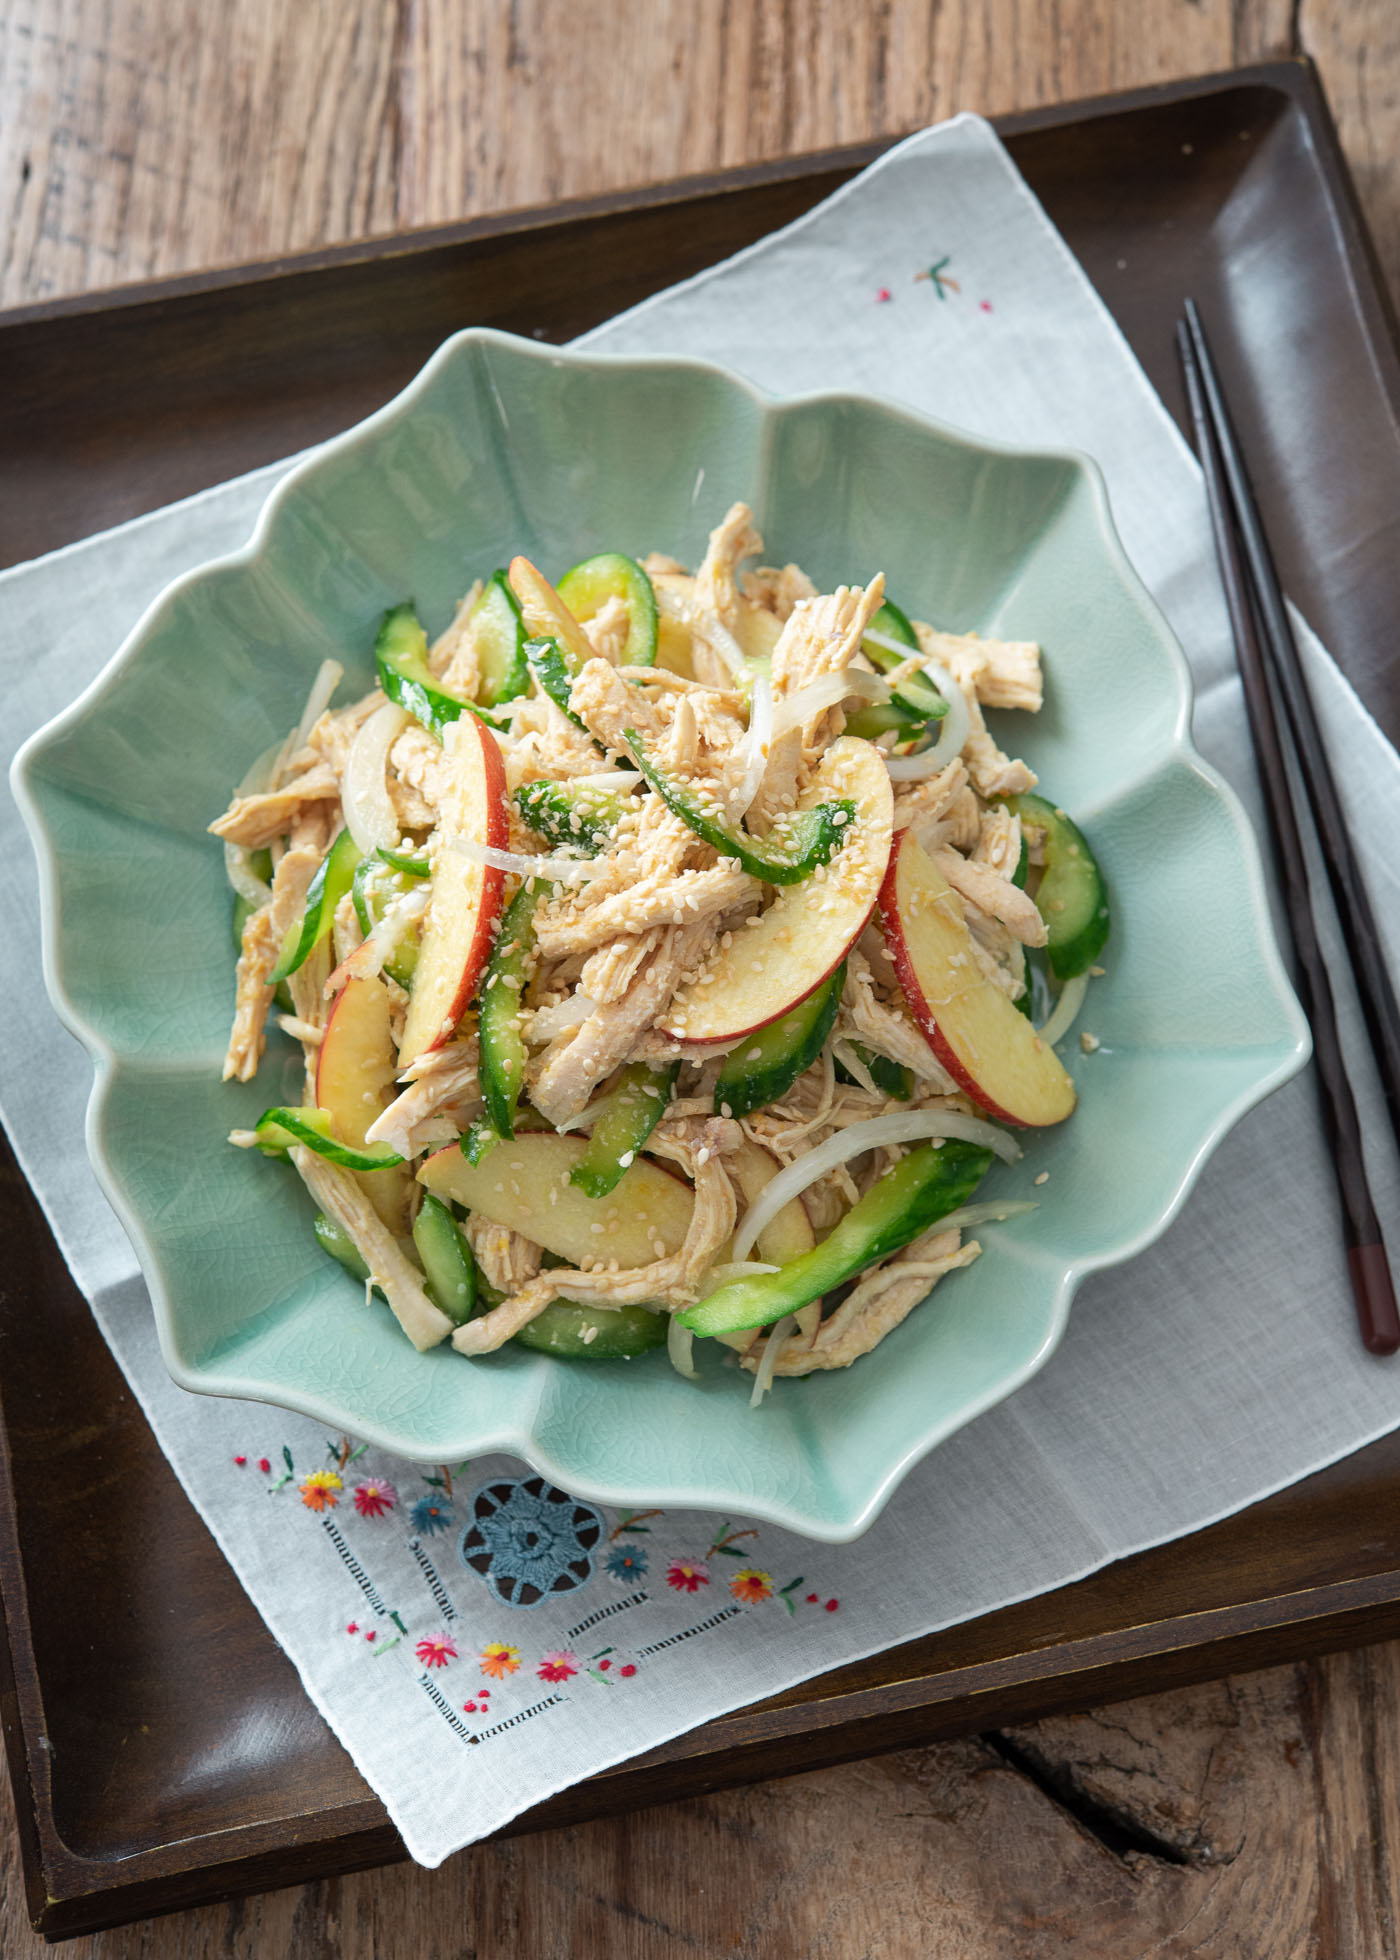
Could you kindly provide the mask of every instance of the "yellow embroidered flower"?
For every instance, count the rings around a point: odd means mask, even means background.
[[[739,1571],[730,1582],[730,1591],[735,1598],[747,1603],[756,1603],[769,1599],[772,1595],[772,1575],[766,1572],[752,1568]]]
[[[521,1662],[520,1651],[511,1645],[501,1642],[488,1644],[479,1657],[482,1673],[493,1679],[503,1679],[519,1669]]]
[[[322,1512],[336,1507],[338,1500],[337,1494],[343,1487],[342,1479],[335,1471],[319,1470],[309,1474],[299,1487],[303,1504],[314,1512]]]

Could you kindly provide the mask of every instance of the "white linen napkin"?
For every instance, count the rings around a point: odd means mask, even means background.
[[[16,811],[0,806],[0,981],[15,1033],[0,1057],[0,1108],[21,1160],[100,1323],[179,1477],[313,1697],[421,1862],[430,1866],[568,1784],[819,1671],[1081,1577],[1106,1562],[1201,1527],[1361,1446],[1400,1422],[1400,1370],[1363,1354],[1352,1323],[1339,1222],[1310,1077],[1293,1082],[1227,1139],[1166,1238],[1131,1264],[1083,1286],[1062,1346],[1032,1384],[933,1452],[860,1542],[829,1548],[735,1518],[603,1512],[550,1494],[524,1467],[495,1458],[425,1475],[273,1409],[186,1396],[165,1375],[134,1255],[95,1184],[80,1143],[90,1066],[49,1010],[40,981],[35,874]],[[985,123],[966,116],[910,139],[799,223],[586,337],[590,348],[704,355],[779,393],[828,386],[883,394],[992,438],[1086,450],[1102,464],[1126,548],[1180,636],[1196,675],[1196,741],[1254,808],[1254,779],[1195,465],[1111,319]],[[0,576],[0,667],[13,746],[93,678],[154,593],[175,574],[242,543],[280,464]],[[1400,796],[1400,763],[1326,654],[1309,635],[1304,654],[1354,819]],[[1370,1071],[1359,1063],[1379,1204],[1390,1232],[1400,1232],[1400,1182]],[[1377,918],[1400,928],[1397,872],[1356,822]],[[530,1605],[528,1588],[565,1572],[567,1590]],[[1343,999],[1348,1041],[1360,1053],[1355,1005]]]

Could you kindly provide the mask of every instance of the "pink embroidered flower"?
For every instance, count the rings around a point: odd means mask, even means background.
[[[756,1603],[769,1599],[772,1595],[772,1579],[770,1573],[750,1568],[739,1571],[730,1582],[730,1591],[735,1598],[746,1603]]]
[[[328,1470],[312,1471],[299,1487],[303,1504],[317,1514],[335,1508],[338,1502],[338,1494],[343,1488],[342,1478],[335,1472]]]
[[[878,303],[887,303],[891,301],[892,295],[890,289],[883,287],[877,291],[876,298]]]
[[[464,1712],[475,1714],[477,1711],[477,1703],[473,1700],[469,1700],[463,1704],[463,1708]]]
[[[479,1654],[481,1671],[490,1678],[499,1680],[504,1679],[518,1670],[521,1664],[520,1650],[506,1643],[499,1642],[490,1644]]]
[[[235,1466],[244,1467],[247,1461],[246,1455],[235,1455],[234,1460]]]
[[[449,1661],[457,1659],[459,1651],[456,1638],[451,1632],[443,1630],[421,1639],[416,1643],[415,1651],[418,1659],[426,1667],[439,1669],[446,1666]]]
[[[538,1677],[546,1681],[561,1682],[575,1675],[578,1671],[576,1655],[569,1650],[552,1650],[544,1654],[537,1670]]]
[[[669,1565],[666,1575],[666,1583],[673,1589],[694,1594],[700,1587],[710,1584],[708,1569],[703,1562],[676,1559]]]
[[[381,1478],[369,1478],[356,1485],[352,1494],[356,1511],[362,1516],[376,1518],[391,1512],[397,1504],[397,1492],[393,1483]]]
[[[636,1665],[628,1663],[622,1666],[619,1671],[622,1677],[630,1678],[636,1674]]]
[[[825,1601],[825,1610],[829,1612],[835,1612],[839,1607],[839,1600],[832,1598]]]
[[[270,1474],[271,1466],[270,1459],[263,1457],[258,1460],[258,1469],[264,1474]]]
[[[345,1630],[348,1635],[356,1635],[359,1631],[358,1622],[353,1622],[348,1623]]]

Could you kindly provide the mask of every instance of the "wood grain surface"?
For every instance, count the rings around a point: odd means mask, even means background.
[[[0,304],[11,304],[904,131],[961,107],[996,113],[1308,49],[1318,60],[1393,292],[1400,283],[1400,9],[1395,0],[785,0],[578,0],[568,9],[535,0],[263,0],[0,0]],[[431,1875],[406,1866],[291,1890],[72,1942],[74,1960],[533,1960],[674,1955],[969,1960],[1201,1955],[1366,1960],[1400,1953],[1400,1643],[542,1835],[474,1848]],[[26,1960],[44,1950],[26,1926],[8,1788],[0,1797],[0,1956]]]

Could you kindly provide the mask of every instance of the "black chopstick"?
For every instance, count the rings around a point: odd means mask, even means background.
[[[1363,1344],[1373,1353],[1386,1356],[1400,1348],[1400,1321],[1384,1242],[1366,1174],[1359,1120],[1338,1036],[1333,993],[1316,928],[1301,837],[1266,660],[1270,615],[1267,598],[1255,588],[1242,539],[1245,524],[1231,496],[1233,482],[1199,351],[1204,340],[1194,306],[1188,301],[1188,321],[1178,326],[1178,344],[1198,449],[1205,477],[1211,519],[1282,890],[1296,952],[1298,992],[1312,1028],[1325,1123],[1343,1209],[1348,1267]],[[1262,541],[1256,512],[1253,523]]]
[[[1358,993],[1396,1137],[1400,1143],[1400,1011],[1316,717],[1271,552],[1212,355],[1195,302],[1187,298],[1184,309],[1209,414],[1212,421],[1262,623],[1264,648],[1287,718],[1358,989]]]

